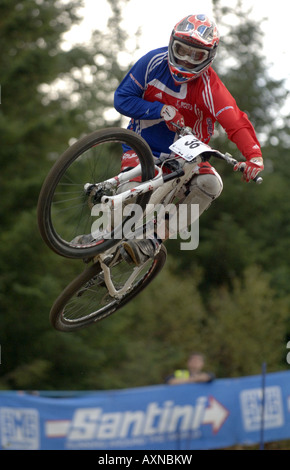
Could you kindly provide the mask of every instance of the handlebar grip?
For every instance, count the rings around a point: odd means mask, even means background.
[[[257,175],[256,177],[251,180],[253,181],[257,184],[261,184],[263,182],[263,178]],[[238,163],[238,161],[232,158],[231,159],[231,164],[234,165]],[[243,173],[244,171],[244,167],[240,167],[239,170],[239,171]],[[226,155],[228,155],[227,153]]]
[[[257,176],[252,180],[257,184],[261,184],[263,182],[263,178],[258,176]]]
[[[251,180],[252,181],[256,183],[257,184],[261,184],[263,182],[263,178],[257,175],[256,177]],[[238,170],[241,171],[242,173],[244,172],[244,168],[242,167]]]

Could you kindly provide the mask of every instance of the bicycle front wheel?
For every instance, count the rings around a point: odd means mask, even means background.
[[[162,245],[160,250],[154,259],[150,259],[140,268],[130,265],[121,258],[111,269],[111,279],[116,289],[121,290],[128,281],[134,269],[139,269],[138,274],[130,285],[125,294],[120,298],[115,298],[110,295],[104,279],[104,273],[98,262],[86,269],[65,288],[55,302],[50,312],[50,322],[55,329],[64,332],[71,332],[94,324],[99,321],[104,319],[119,310],[146,288],[162,269],[165,263],[167,255],[166,248]]]
[[[45,242],[54,252],[65,257],[79,259],[90,258],[114,246],[119,241],[114,235],[115,231],[122,234],[121,228],[125,222],[124,218],[119,219],[119,226],[114,228],[114,232],[95,238],[88,236],[85,244],[78,241],[80,235],[91,235],[92,227],[95,220],[92,216],[92,208],[101,201],[101,196],[105,194],[110,196],[116,194],[116,189],[110,189],[106,192],[86,194],[85,185],[101,183],[118,175],[120,171],[121,158],[124,144],[132,148],[138,155],[141,167],[141,175],[142,181],[150,180],[155,174],[153,158],[150,148],[142,137],[127,129],[115,128],[109,128],[96,131],[78,141],[66,150],[62,156],[55,163],[44,182],[39,197],[37,211],[40,234]],[[144,210],[149,200],[151,193],[149,192],[143,195],[139,195],[134,202]]]

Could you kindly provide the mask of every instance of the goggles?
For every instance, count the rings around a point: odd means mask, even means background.
[[[172,49],[175,59],[192,64],[192,66],[202,64],[209,56],[209,50],[202,49],[192,46],[187,45],[175,39],[173,43]]]

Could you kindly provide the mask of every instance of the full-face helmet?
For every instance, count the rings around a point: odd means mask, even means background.
[[[176,83],[181,84],[197,78],[209,68],[215,58],[220,38],[216,23],[203,14],[198,15],[189,15],[176,24],[171,34],[168,51],[168,55],[169,67],[173,78]]]

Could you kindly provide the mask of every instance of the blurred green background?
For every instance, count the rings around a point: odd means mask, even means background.
[[[263,185],[242,184],[239,176],[223,165],[215,165],[225,181],[223,194],[200,219],[200,244],[195,252],[181,251],[179,240],[170,240],[167,245],[168,261],[160,276],[133,302],[107,320],[80,332],[65,334],[54,331],[47,320],[51,305],[60,292],[84,267],[81,261],[67,260],[51,253],[39,236],[36,218],[37,199],[45,176],[55,160],[75,139],[98,128],[124,125],[120,115],[107,113],[112,108],[114,90],[130,66],[119,63],[120,52],[126,51],[127,32],[121,28],[122,9],[130,0],[107,0],[111,13],[105,32],[94,30],[90,44],[62,48],[62,35],[80,21],[80,1],[2,0],[0,6],[1,59],[0,64],[1,95],[0,116],[1,197],[0,268],[0,342],[1,346],[0,389],[53,390],[100,390],[160,384],[171,371],[185,365],[188,354],[194,349],[205,353],[207,367],[219,377],[234,377],[261,373],[261,363],[266,362],[268,372],[288,369],[286,344],[290,337],[290,273],[289,126],[290,116],[280,112],[288,93],[284,81],[273,79],[262,51],[263,34],[260,19],[252,20],[241,2],[233,2],[229,8],[222,1],[213,1],[216,19],[228,32],[223,38],[214,66],[242,109],[248,113],[262,144],[265,166]],[[238,157],[237,150],[218,126],[211,145]]]

